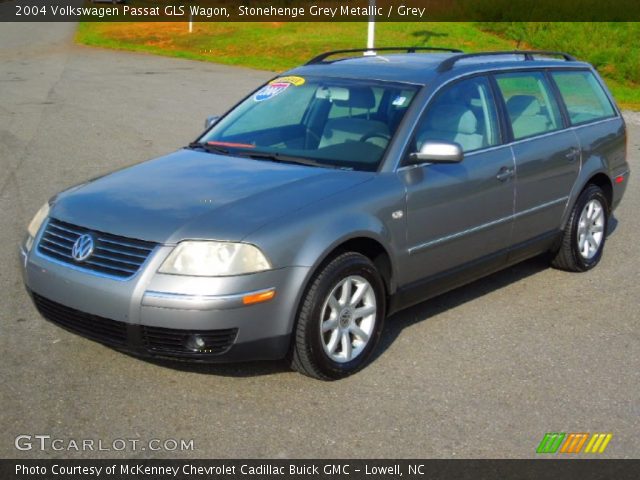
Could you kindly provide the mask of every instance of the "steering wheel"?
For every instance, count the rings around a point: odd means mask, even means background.
[[[390,141],[391,137],[390,135],[382,132],[371,132],[362,136],[359,141],[361,142],[365,142],[373,138],[381,138],[387,142],[387,143]]]

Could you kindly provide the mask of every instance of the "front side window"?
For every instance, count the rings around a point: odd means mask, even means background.
[[[483,77],[474,77],[457,82],[445,88],[429,105],[425,114],[419,123],[412,144],[414,151],[419,151],[424,142],[431,141],[453,142],[459,144],[465,153],[496,145],[500,142],[497,117],[494,101],[488,81]]]
[[[591,71],[560,71],[550,73],[556,83],[567,108],[571,124],[576,125],[597,120],[608,118],[614,116],[615,112],[607,96]]]
[[[288,76],[276,79],[263,87],[244,101],[222,119],[198,141],[203,145],[227,149],[228,153],[261,159],[282,160],[306,159],[319,165],[368,171],[376,170],[400,122],[412,101],[418,87],[412,85],[349,79]]]
[[[497,84],[503,97],[515,140],[521,139],[557,130],[562,128],[562,122],[558,106],[543,72],[523,72],[521,73],[508,73],[496,75]]]

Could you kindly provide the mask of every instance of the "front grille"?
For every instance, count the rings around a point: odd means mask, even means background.
[[[131,277],[137,272],[155,247],[154,243],[98,232],[50,218],[38,246],[39,253],[46,256],[65,263],[71,265],[102,274],[124,279]],[[81,262],[74,260],[71,253],[74,242],[83,234],[91,234],[94,239],[94,250],[90,257]]]
[[[221,354],[227,351],[233,344],[237,335],[238,328],[211,330],[179,330],[156,327],[143,326],[143,341],[148,350],[155,352],[164,353],[178,354],[182,355]],[[199,348],[194,348],[193,344],[195,337],[199,337],[203,343],[203,346]]]
[[[91,339],[104,343],[116,346],[124,346],[127,342],[127,324],[122,322],[105,318],[79,311],[52,301],[32,292],[35,304],[40,313],[48,320],[62,327]]]

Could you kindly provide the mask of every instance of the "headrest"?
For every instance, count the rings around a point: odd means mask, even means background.
[[[541,104],[535,96],[527,95],[514,95],[507,100],[506,105],[509,113],[512,118],[516,118],[520,116],[532,116],[540,114],[541,110]]]
[[[466,134],[475,134],[477,131],[477,119],[472,110],[460,105],[450,104],[448,105],[441,105],[434,108],[430,114],[430,128],[437,131],[450,132]]]
[[[335,104],[345,107],[368,109],[375,107],[375,97],[373,91],[370,87],[349,87],[349,100],[335,100]]]

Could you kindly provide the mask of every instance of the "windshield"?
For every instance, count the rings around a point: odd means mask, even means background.
[[[245,100],[216,124],[213,128],[199,139],[199,143],[209,146],[217,151],[253,156],[257,159],[265,159],[296,162],[313,165],[369,171],[376,171],[388,145],[417,90],[413,85],[357,80],[289,76],[275,79]]]

